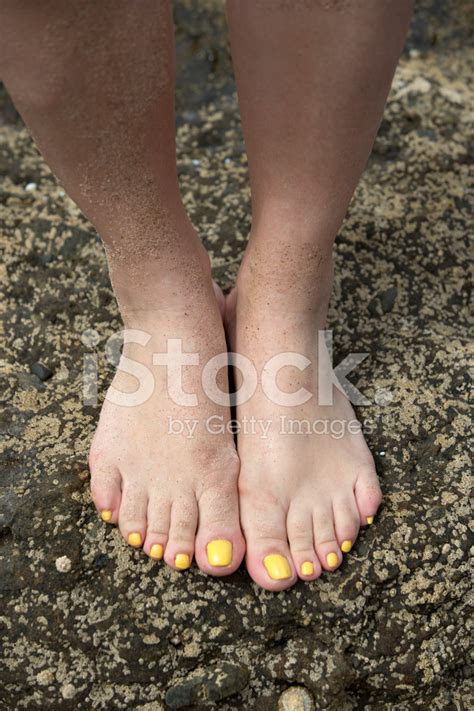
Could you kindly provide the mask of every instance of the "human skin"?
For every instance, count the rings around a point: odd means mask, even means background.
[[[333,378],[328,357],[317,353],[315,333],[324,328],[332,281],[332,245],[372,146],[407,27],[413,2],[381,0],[319,2],[276,0],[233,0],[228,3],[228,17],[252,188],[252,230],[236,286],[224,307],[222,295],[212,283],[209,260],[183,208],[176,171],[175,146],[173,26],[169,2],[163,0],[35,1],[0,0],[0,75],[50,167],[104,239],[112,282],[126,329],[147,332],[147,344],[125,343],[123,355],[153,370],[156,388],[146,402],[127,408],[113,400],[115,391],[134,392],[137,380],[119,367],[104,404],[90,454],[92,497],[104,520],[118,525],[126,541],[178,570],[189,568],[193,555],[202,571],[219,576],[233,572],[244,558],[245,546],[239,520],[238,485],[248,571],[260,586],[276,591],[336,568],[357,538],[358,530],[375,516],[381,496],[373,461],[361,433],[339,439],[326,435],[284,437],[273,427],[268,442],[251,434],[238,437],[239,460],[229,429],[212,433],[200,426],[191,438],[169,433],[168,419],[195,418],[201,423],[216,415],[229,422],[229,406],[210,401],[201,383],[202,368],[209,359],[226,351],[223,317],[232,349],[249,357],[260,373],[268,359],[280,352],[298,352],[312,361],[308,369],[282,368],[277,382],[284,392],[306,387],[314,396],[290,416],[348,421],[355,418],[348,400],[336,389],[333,406],[318,405],[318,368],[325,379]],[[181,339],[184,352],[198,352],[201,364],[183,367],[183,389],[198,396],[193,407],[177,404],[169,392],[165,369],[153,364],[153,353],[166,351],[168,339]],[[260,386],[252,399],[238,408],[238,418],[252,415],[276,423],[285,408],[267,399]]]
[[[238,438],[241,521],[246,541],[246,563],[253,580],[269,590],[280,590],[293,584],[299,577],[308,581],[337,568],[355,541],[360,527],[372,522],[382,498],[374,463],[362,433],[347,429],[342,439],[331,434],[285,435],[279,430],[280,415],[303,421],[354,422],[355,416],[348,398],[335,387],[333,405],[319,404],[320,382],[333,379],[332,367],[326,348],[318,353],[318,330],[324,329],[333,279],[332,246],[373,144],[412,11],[412,0],[229,0],[227,7],[234,66],[249,166],[252,198],[252,228],[235,289],[227,299],[226,318],[232,349],[250,358],[259,372],[272,356],[289,350],[304,356],[312,363],[304,370],[287,366],[278,373],[278,388],[290,393],[303,387],[314,395],[298,408],[274,404],[261,390],[237,409],[237,418],[254,416],[274,423],[265,439],[245,432]]]

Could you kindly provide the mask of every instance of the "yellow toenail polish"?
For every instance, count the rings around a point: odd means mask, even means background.
[[[182,554],[177,554],[175,558],[175,567],[180,570],[184,570],[190,567],[190,558],[188,554],[184,554],[180,553]]]
[[[149,554],[150,557],[155,560],[161,560],[163,557],[163,546],[160,544],[156,543],[151,546]]]
[[[313,575],[314,571],[314,567],[312,562],[308,561],[307,561],[303,563],[301,567],[301,571],[302,575],[307,576]]]
[[[275,580],[279,580],[286,579],[291,577],[291,569],[287,559],[283,556],[279,554],[269,554],[264,559],[264,565],[270,577]]]
[[[370,525],[372,524],[374,520],[374,516],[370,516],[368,517],[367,518],[367,524]]]
[[[112,517],[112,511],[110,510],[102,510],[101,513],[101,517],[104,522],[110,522],[110,521]]]
[[[333,552],[332,552],[328,554],[326,559],[328,567],[332,568],[337,566],[339,561],[338,558],[337,554]]]
[[[341,551],[344,553],[348,553],[351,551],[352,547],[352,541],[350,540],[344,540],[341,545]]]
[[[142,538],[140,533],[136,532],[133,532],[128,535],[128,540],[127,538],[129,545],[130,545],[134,547],[140,547],[142,544]]]
[[[223,539],[217,539],[219,540],[214,540],[208,543],[207,548],[207,556],[209,564],[215,567],[224,567],[230,565],[232,561],[232,544],[230,541]]]

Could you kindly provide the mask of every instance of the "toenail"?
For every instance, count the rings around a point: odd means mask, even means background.
[[[374,516],[370,516],[365,520],[367,520],[367,524],[370,525],[372,524],[374,520]]]
[[[301,567],[301,571],[302,575],[307,576],[313,575],[314,571],[314,566],[312,562],[308,561],[307,561],[303,563]]]
[[[327,560],[327,565],[332,568],[337,566],[339,561],[337,554],[333,552],[332,552],[327,555],[326,562]]]
[[[142,538],[140,533],[137,532],[133,532],[128,535],[128,540],[127,538],[129,545],[130,545],[134,547],[140,547],[142,543]]]
[[[175,560],[175,567],[180,570],[182,570],[186,569],[190,567],[190,558],[188,554],[185,554],[181,553],[176,555]]]
[[[270,577],[275,580],[287,579],[291,577],[291,569],[287,559],[283,556],[279,554],[272,554],[266,556],[264,559],[264,565]]]
[[[101,517],[104,522],[108,522],[111,520],[112,516],[112,511],[110,510],[102,510],[101,513]]]
[[[352,548],[352,541],[350,540],[344,540],[341,545],[341,551],[344,553],[349,553]]]
[[[159,560],[163,559],[163,551],[164,553],[163,546],[160,544],[156,543],[151,546],[150,550],[149,555],[152,559]]]
[[[223,539],[217,539],[219,540],[214,540],[208,543],[207,548],[207,556],[209,564],[215,567],[224,567],[230,565],[232,561],[232,544],[230,541]]]

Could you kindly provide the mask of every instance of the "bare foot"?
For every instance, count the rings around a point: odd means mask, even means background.
[[[381,499],[381,493],[373,461],[348,399],[335,387],[333,405],[318,405],[318,364],[325,382],[332,378],[332,369],[327,352],[320,349],[318,360],[318,328],[323,330],[332,279],[332,261],[308,243],[304,251],[307,268],[294,268],[288,253],[274,257],[282,260],[280,264],[274,264],[249,248],[235,289],[228,297],[226,307],[226,325],[232,350],[248,357],[256,367],[260,380],[255,395],[237,407],[237,417],[243,427],[238,437],[238,449],[241,465],[239,480],[241,522],[246,542],[246,564],[252,578],[264,588],[275,591],[290,587],[297,579],[314,580],[323,570],[334,571],[354,544],[360,527],[372,523]],[[305,368],[306,361],[284,367],[283,363],[294,363],[295,353],[306,358],[312,363]],[[291,352],[280,360],[270,361],[275,355]],[[289,405],[297,390],[299,404]]]
[[[239,463],[231,433],[206,426],[208,418],[225,423],[229,420],[229,408],[212,403],[203,390],[201,379],[203,367],[210,358],[227,350],[218,300],[223,299],[212,285],[208,260],[197,249],[197,256],[186,250],[185,264],[167,264],[166,270],[159,261],[148,259],[134,266],[109,258],[113,281],[129,338],[142,341],[125,343],[119,366],[104,403],[90,453],[91,485],[93,499],[104,520],[118,525],[125,541],[157,560],[164,558],[167,564],[178,570],[188,569],[194,556],[200,569],[212,575],[228,575],[238,567],[243,557],[245,545],[240,528],[237,487]],[[169,370],[161,364],[170,347],[168,339],[176,339],[172,348],[176,348],[178,338],[182,352],[199,354],[199,365],[189,364],[182,367],[182,385],[172,374],[179,355],[171,355]]]

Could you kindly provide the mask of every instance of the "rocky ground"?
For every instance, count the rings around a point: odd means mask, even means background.
[[[472,709],[469,697],[469,505],[467,332],[468,316],[467,243],[472,226],[473,92],[474,61],[470,33],[474,12],[469,0],[418,2],[415,19],[368,168],[354,198],[337,246],[337,276],[331,314],[338,359],[352,351],[369,352],[356,384],[377,404],[361,408],[360,417],[373,425],[370,438],[386,498],[375,525],[363,532],[339,571],[277,595],[257,589],[243,570],[229,579],[210,579],[194,568],[183,576],[125,546],[118,531],[100,522],[89,498],[86,456],[99,409],[82,404],[82,359],[92,352],[98,357],[101,393],[113,372],[102,352],[108,337],[121,328],[99,239],[56,182],[38,154],[4,92],[0,94],[0,238],[4,255],[2,316],[4,325],[2,464],[0,480],[1,709],[154,709],[217,706],[223,709]],[[185,202],[213,258],[214,274],[225,288],[232,284],[249,228],[247,172],[220,2],[182,2],[176,5],[177,43],[180,74],[178,134],[179,166]]]

